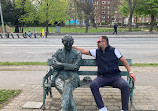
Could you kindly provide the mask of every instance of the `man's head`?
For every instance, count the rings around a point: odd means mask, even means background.
[[[98,39],[97,44],[98,48],[103,50],[109,45],[109,41],[107,37],[105,36],[100,36]]]
[[[64,46],[65,49],[67,50],[71,50],[72,46],[74,42],[74,39],[71,37],[73,36],[67,35],[66,36],[62,38],[62,42]]]

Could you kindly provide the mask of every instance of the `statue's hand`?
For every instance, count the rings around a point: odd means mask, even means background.
[[[53,67],[57,70],[63,70],[63,68],[64,68],[62,63],[55,63],[57,62],[53,63]]]

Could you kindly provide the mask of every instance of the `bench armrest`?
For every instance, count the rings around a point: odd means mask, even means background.
[[[44,83],[48,83],[51,79],[52,74],[53,76],[54,69],[51,68],[51,65],[48,71],[44,77],[43,78],[43,86],[44,84]]]
[[[47,72],[45,76],[43,77],[46,78],[47,78],[51,76],[52,74],[53,76],[53,70],[50,68]]]
[[[134,88],[135,82],[134,80],[129,77],[129,82],[130,88],[130,92],[132,92]]]

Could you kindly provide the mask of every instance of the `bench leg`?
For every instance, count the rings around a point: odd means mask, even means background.
[[[50,94],[50,98],[52,98],[52,91],[51,87],[49,88]]]
[[[130,110],[132,111],[133,109],[133,88],[130,94]]]
[[[43,87],[43,105],[42,109],[45,110],[45,104],[46,94],[45,87]]]
[[[45,76],[43,79],[43,104],[42,109],[45,110],[45,104],[46,94],[46,90],[44,82],[45,84]]]

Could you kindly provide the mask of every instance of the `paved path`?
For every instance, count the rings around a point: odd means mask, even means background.
[[[14,99],[0,111],[42,111],[42,109],[25,109],[21,107],[28,101],[41,102],[42,100],[42,89],[40,85],[28,85],[23,88],[23,91],[19,96]],[[158,110],[158,90],[153,87],[149,86],[136,86],[136,88],[134,92],[134,111],[135,111],[135,107],[138,111],[138,109],[142,109],[140,111],[144,111],[143,109],[145,109],[145,111],[155,111]],[[78,111],[96,111],[98,110],[94,101],[93,97],[89,88],[78,88],[73,92],[74,96],[75,102],[77,106]],[[119,89],[109,88],[100,89],[105,105],[108,109],[110,111],[120,111],[121,109],[121,100],[120,91]],[[48,97],[46,101],[46,111],[59,111],[60,109],[60,95],[57,91],[57,90],[53,88],[53,98]]]
[[[48,67],[46,66],[35,66],[29,65],[31,66],[1,66],[0,69],[0,89],[5,89],[3,88],[12,89],[21,89],[27,85],[42,85],[42,79],[48,69]],[[158,89],[157,81],[158,79],[158,67],[133,67],[132,65],[132,68],[137,77],[136,84],[138,86],[152,86]],[[80,70],[85,70],[83,69],[89,70],[97,70],[97,68],[95,67],[87,67],[81,67]],[[121,70],[127,70],[123,67],[120,67]],[[92,79],[96,78],[94,77],[96,76],[92,76]],[[83,77],[84,76],[81,76],[81,80]],[[11,71],[8,71],[9,70]]]
[[[16,67],[10,66],[9,68],[13,70],[18,70],[21,68],[24,70],[16,71],[0,71],[0,89],[22,89],[22,93],[14,99],[1,110],[2,111],[43,111],[40,109],[25,109],[21,107],[27,102],[30,101],[38,102],[42,102],[42,78],[45,74],[47,67],[43,66],[37,66],[35,67],[31,66],[23,67],[25,66],[20,66]],[[158,111],[158,88],[157,84],[158,76],[158,68],[156,67],[133,67],[133,69],[137,77],[137,80],[135,86],[136,86],[134,92],[134,110],[141,111]],[[94,101],[93,97],[89,88],[77,88],[74,92],[74,96],[78,111],[96,111],[98,110]],[[120,91],[119,89],[109,88],[102,88],[101,91],[105,105],[108,107],[109,111],[120,111],[121,109],[121,102]],[[57,90],[53,88],[53,99],[48,97],[46,101],[46,111],[59,111],[60,107],[60,95],[57,91]],[[0,70],[4,69],[6,68],[1,68]],[[94,75],[92,78],[94,79]],[[82,76],[81,79],[83,78]]]

